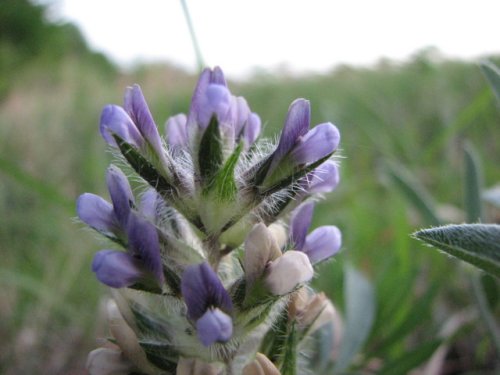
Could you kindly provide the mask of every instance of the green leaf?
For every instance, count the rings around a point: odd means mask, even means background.
[[[420,365],[432,356],[434,352],[438,349],[442,342],[440,339],[437,339],[423,344],[413,350],[406,352],[398,358],[387,363],[382,369],[376,373],[379,375],[394,375],[407,374],[411,370]]]
[[[208,186],[212,185],[213,179],[220,169],[223,162],[223,155],[222,144],[218,121],[215,116],[213,116],[201,139],[198,156],[198,161],[203,185]]]
[[[261,192],[260,191],[261,196],[265,197],[270,195],[278,191],[290,186],[308,173],[313,171],[317,167],[329,159],[333,154],[333,152],[319,160],[304,167],[296,169],[292,174],[285,178],[279,181],[270,187]]]
[[[500,278],[500,225],[492,224],[463,224],[461,225],[450,225],[427,229],[422,230],[414,233],[414,237],[435,247],[446,253],[471,264],[499,278]]]
[[[344,334],[340,348],[338,358],[334,368],[335,373],[339,373],[348,368],[355,356],[359,351],[367,339],[371,330],[374,321],[376,304],[374,287],[360,272],[347,265],[345,272],[345,279],[344,292],[346,303],[346,307],[345,311],[346,321]]]
[[[484,61],[480,63],[481,70],[482,68],[483,73],[491,86],[495,94],[498,101],[500,102],[500,70],[492,63],[488,61]]]
[[[464,163],[465,167],[464,190],[464,204],[467,217],[467,222],[471,223],[480,221],[482,218],[482,204],[481,200],[482,180],[482,173],[480,161],[476,151],[471,144],[467,143],[464,148]]]
[[[419,211],[426,223],[433,225],[439,225],[440,221],[435,210],[436,204],[431,196],[420,182],[405,168],[401,165],[396,163],[387,161],[385,164],[386,168],[386,172],[392,182],[395,186],[412,205]]]
[[[163,196],[170,196],[176,191],[168,182],[154,167],[150,162],[146,159],[131,145],[126,142],[115,134],[113,136],[121,152],[128,162],[137,173]]]

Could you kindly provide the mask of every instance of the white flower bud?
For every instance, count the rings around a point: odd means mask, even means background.
[[[204,362],[198,359],[188,358],[183,358],[181,357],[178,362],[176,370],[176,375],[217,375],[221,374],[221,369],[217,365]]]
[[[115,301],[111,300],[107,303],[108,321],[112,336],[115,338],[118,345],[125,355],[137,368],[150,374],[156,374],[160,371],[150,364],[143,350],[139,344],[137,337],[135,333],[126,322],[121,314]]]
[[[250,363],[243,369],[243,375],[280,375],[279,371],[276,367],[265,355],[261,353],[257,353],[255,359]]]
[[[278,223],[271,223],[268,228],[272,234],[279,248],[283,248],[286,244],[288,240],[288,239],[287,233],[284,226]]]
[[[280,257],[282,253],[277,244],[271,232],[262,222],[254,226],[252,230],[248,235],[245,241],[245,252],[244,263],[245,273],[247,281],[247,285],[252,285],[254,281],[260,277],[263,273],[267,264],[272,261]]]
[[[292,250],[285,252],[285,254],[268,265],[268,274],[265,281],[267,286],[272,294],[277,295],[283,295],[289,293],[299,284],[309,281],[313,277],[314,271],[309,259],[306,254],[299,251]]]
[[[90,352],[87,359],[86,367],[90,375],[126,375],[134,370],[134,366],[123,354],[120,350],[105,348],[99,348]]]

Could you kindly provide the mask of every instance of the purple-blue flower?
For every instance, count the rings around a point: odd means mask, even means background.
[[[144,152],[145,144],[149,144],[159,160],[164,166],[168,165],[164,151],[161,138],[148,106],[141,90],[138,84],[128,88],[125,94],[123,108],[116,105],[109,105],[105,106],[102,112],[100,122],[100,131],[103,137],[108,144],[114,147],[118,147],[113,135],[115,134],[129,144]]]
[[[131,286],[137,282],[145,276],[140,261],[129,254],[125,252],[112,250],[101,250],[94,255],[92,266],[92,271],[95,272],[97,279],[104,284],[114,288],[119,288]]]
[[[151,223],[137,214],[132,212],[129,216],[127,232],[129,244],[129,250],[136,258],[140,259],[145,268],[154,275],[159,284],[162,285],[164,281],[163,267],[161,258],[159,236],[156,227]]]
[[[86,193],[80,196],[77,201],[77,214],[81,220],[91,227],[101,232],[114,234],[116,236],[120,236],[126,229],[128,218],[131,208],[134,204],[134,198],[128,180],[121,170],[112,165],[107,169],[106,180],[110,196],[113,204],[111,204],[102,198],[94,194]]]
[[[341,246],[341,232],[336,226],[322,226],[316,229],[308,235],[307,233],[311,223],[314,206],[314,202],[305,202],[293,211],[290,226],[290,238],[294,249],[304,252],[309,258],[312,264],[314,264],[329,258],[338,252]]]
[[[233,310],[231,299],[217,275],[207,263],[202,263],[197,265],[191,265],[186,268],[182,276],[181,283],[181,291],[187,306],[189,319],[196,323],[198,336],[201,341],[206,347],[216,342],[224,342],[229,340],[232,334],[232,320],[230,316]]]
[[[208,125],[213,115],[220,121],[225,118],[230,107],[230,102],[231,96],[226,83],[222,70],[218,67],[212,69],[205,69],[202,73],[199,79],[192,98],[190,110],[187,119],[188,134],[195,133],[200,130],[204,130]]]
[[[77,200],[77,214],[82,221],[95,230],[108,234],[117,234],[120,230],[120,225],[116,218],[112,205],[101,197],[90,193],[83,193]]]
[[[124,173],[118,168],[112,165],[107,169],[106,180],[110,196],[113,204],[113,208],[116,218],[122,227],[125,228],[127,224],[130,212],[135,203],[134,197],[128,180]]]
[[[310,164],[328,156],[334,152],[338,146],[340,139],[340,135],[337,128],[332,123],[323,123],[309,130],[310,122],[310,102],[304,99],[297,99],[290,106],[281,136],[277,147],[273,154],[270,166],[267,175],[271,175],[285,159],[293,165],[297,166]]]
[[[339,182],[340,178],[338,168],[334,161],[328,160],[308,174],[301,185],[305,193],[310,194],[323,193],[327,193],[333,191],[337,186]]]
[[[186,148],[189,144],[189,140],[187,132],[187,128],[186,124],[187,122],[187,118],[185,114],[181,113],[176,115],[169,118],[166,123],[166,128],[167,142],[171,148]]]

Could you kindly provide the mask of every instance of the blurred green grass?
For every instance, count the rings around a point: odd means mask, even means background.
[[[429,224],[406,201],[390,182],[384,172],[385,161],[401,162],[438,201],[453,206],[455,215],[448,221],[462,221],[461,204],[462,145],[466,139],[477,146],[488,186],[498,183],[500,155],[500,116],[494,97],[475,62],[437,59],[435,50],[417,52],[406,64],[381,61],[372,68],[341,66],[326,74],[301,77],[260,73],[247,81],[230,83],[233,93],[246,97],[253,111],[259,113],[265,124],[264,135],[273,136],[281,129],[289,104],[297,97],[305,97],[312,102],[313,124],[331,120],[342,133],[341,185],[317,207],[314,224],[335,224],[341,228],[344,238],[343,251],[334,261],[321,266],[317,287],[326,291],[336,304],[343,306],[343,264],[354,264],[374,283],[378,302],[374,328],[364,351],[366,360],[391,362],[435,337],[444,322],[470,305],[472,298],[456,264],[434,252],[424,250],[408,235],[416,229]],[[160,129],[168,116],[187,110],[196,77],[174,67],[166,65],[141,66],[127,72],[116,71],[105,59],[70,50],[55,59],[42,55],[22,59],[22,66],[9,62],[1,64],[0,147],[0,248],[3,257],[0,268],[0,371],[7,374],[28,373],[82,373],[87,352],[97,345],[96,337],[106,336],[100,302],[106,291],[96,280],[90,270],[91,255],[103,244],[74,222],[74,199],[85,191],[106,196],[104,176],[110,157],[98,132],[98,121],[102,105],[121,102],[124,88],[134,82],[141,85]],[[478,344],[458,338],[455,350],[458,357],[468,356],[467,368],[486,372],[491,354],[481,325],[467,327],[467,332]]]

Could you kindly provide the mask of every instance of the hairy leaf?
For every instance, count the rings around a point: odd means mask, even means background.
[[[471,264],[495,276],[500,278],[500,225],[492,224],[462,224],[460,225],[450,225],[427,229],[422,230],[414,233],[414,237],[435,247],[446,253]]]

